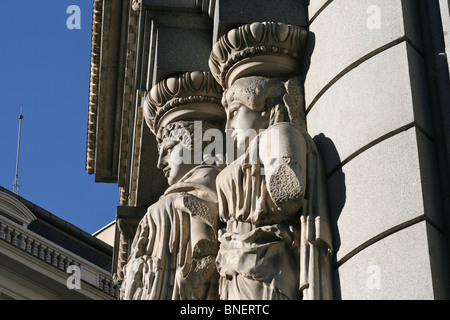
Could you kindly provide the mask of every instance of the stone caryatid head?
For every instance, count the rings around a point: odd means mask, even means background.
[[[221,105],[222,89],[210,73],[196,71],[181,74],[162,80],[149,91],[145,100],[143,112],[146,123],[157,139],[159,150],[158,168],[163,171],[170,185],[175,183],[190,170],[201,163],[197,163],[195,159],[199,159],[194,153],[194,143],[201,143],[200,153],[204,148],[203,141],[196,141],[196,133],[200,138],[207,129],[220,129],[225,118],[225,113]],[[196,121],[201,123],[200,132],[196,132]],[[183,155],[188,154],[187,160]]]
[[[301,74],[302,60],[306,48],[307,31],[301,27],[273,22],[256,22],[251,24],[244,25],[230,31],[219,39],[214,46],[210,56],[209,63],[211,73],[224,89],[222,104],[227,114],[227,128],[244,130],[258,124],[254,129],[260,129],[279,122],[290,122],[305,128],[305,111],[303,86]],[[232,106],[236,101],[249,109],[259,113],[258,121],[232,121],[233,113],[240,114]],[[244,119],[250,120],[250,118],[246,112]]]

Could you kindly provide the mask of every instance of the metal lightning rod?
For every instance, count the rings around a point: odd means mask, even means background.
[[[16,166],[15,177],[13,187],[13,191],[15,194],[19,194],[19,178],[18,174],[19,164],[20,144],[21,136],[21,128],[23,116],[22,111],[22,106],[21,104],[19,119],[19,127],[18,140],[17,149]]]

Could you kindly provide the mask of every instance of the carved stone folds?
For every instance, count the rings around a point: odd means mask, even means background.
[[[132,242],[129,259],[123,269],[123,280],[121,290],[121,298],[125,300],[132,299],[144,300],[189,299],[218,299],[218,276],[215,262],[218,246],[217,238],[218,218],[215,179],[220,170],[218,166],[199,163],[176,163],[171,156],[172,150],[184,150],[191,153],[192,143],[185,145],[184,134],[179,135],[175,132],[179,129],[190,135],[187,140],[193,143],[195,131],[191,130],[194,121],[202,121],[204,126],[219,128],[225,116],[224,110],[220,105],[222,90],[210,73],[200,72],[188,72],[162,80],[147,93],[143,109],[144,117],[149,128],[158,140],[159,150],[158,168],[164,171],[170,186],[159,200],[149,208],[137,227],[136,234]]]
[[[332,247],[328,219],[325,180],[321,160],[314,142],[305,130],[304,98],[300,70],[308,32],[302,28],[281,23],[259,22],[238,27],[222,37],[212,49],[209,62],[211,72],[190,72],[169,77],[157,83],[146,95],[143,112],[146,123],[157,139],[159,146],[158,167],[166,173],[170,186],[160,200],[150,207],[138,227],[124,271],[121,298],[126,299],[327,299],[332,298],[331,277],[331,261]],[[179,144],[191,151],[195,137],[187,138],[188,146],[183,134],[170,134],[182,127],[193,136],[192,121],[219,124],[227,118],[227,128],[235,131],[234,138],[239,142],[243,131],[251,129],[260,133],[255,137],[249,138],[245,153],[221,171],[221,167],[196,164],[175,163],[169,155]],[[186,172],[178,177],[172,177],[172,172]]]
[[[217,264],[220,276],[220,299],[332,299],[331,270],[332,244],[327,209],[326,182],[320,157],[314,142],[304,128],[304,109],[300,69],[305,48],[307,33],[304,29],[281,23],[263,22],[245,25],[230,31],[217,42],[212,51],[209,64],[212,73],[225,90],[223,102],[227,115],[227,128],[235,130],[237,142],[241,139],[241,132],[251,129],[261,132],[255,137],[250,137],[245,154],[226,167],[217,178],[217,187],[219,202],[219,217],[226,226],[221,232]],[[256,162],[248,161],[257,158]]]

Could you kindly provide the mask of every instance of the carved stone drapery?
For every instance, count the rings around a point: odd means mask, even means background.
[[[263,132],[253,138],[243,137],[250,140],[244,155],[238,158],[222,171],[217,178],[220,220],[227,225],[221,232],[217,262],[220,275],[220,299],[332,299],[331,270],[332,245],[328,220],[325,178],[320,157],[313,140],[305,130],[302,82],[295,79],[300,76],[301,58],[305,49],[306,31],[301,28],[280,23],[264,22],[242,26],[229,32],[218,41],[212,51],[209,65],[212,73],[225,90],[223,102],[227,115],[227,128],[235,130],[238,143],[243,131],[251,129]],[[254,163],[248,159],[258,159]]]
[[[218,246],[217,238],[218,212],[215,179],[220,170],[219,166],[190,163],[174,163],[169,156],[173,149],[180,147],[190,150],[179,136],[171,132],[180,128],[193,135],[191,128],[193,121],[202,120],[205,127],[220,126],[225,114],[220,104],[222,90],[210,73],[192,72],[168,78],[159,83],[147,94],[144,106],[144,117],[150,129],[158,138],[160,157],[157,166],[164,171],[170,186],[158,202],[149,207],[145,215],[139,224],[132,244],[130,256],[124,268],[124,279],[121,289],[121,299],[161,300],[176,299],[218,299],[218,276],[215,262]],[[182,168],[187,172],[174,177],[172,172],[184,172]],[[195,141],[192,136],[189,141]]]
[[[163,158],[163,147],[167,138],[180,136],[167,134],[168,128],[179,128],[198,120],[216,123],[227,117],[227,127],[241,134],[238,129],[253,129],[262,132],[250,140],[246,153],[221,171],[217,166],[196,165],[181,179],[172,181],[171,185],[160,200],[150,207],[138,227],[128,262],[124,269],[124,280],[121,291],[122,299],[328,299],[332,298],[331,273],[332,242],[328,220],[325,179],[320,156],[313,140],[306,131],[301,75],[299,72],[307,33],[304,29],[279,23],[264,22],[243,26],[229,32],[212,49],[210,64],[212,73],[193,72],[171,77],[160,82],[147,93],[144,106],[144,119],[160,145],[160,164]],[[223,230],[218,230],[218,219],[222,220]]]

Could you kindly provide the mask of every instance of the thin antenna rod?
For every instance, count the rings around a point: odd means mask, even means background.
[[[22,113],[22,106],[21,104],[19,119],[19,129],[18,138],[17,151],[16,166],[15,177],[13,187],[13,191],[15,194],[19,194],[19,178],[18,174],[19,164],[20,144],[21,136],[21,128],[23,116]]]

